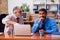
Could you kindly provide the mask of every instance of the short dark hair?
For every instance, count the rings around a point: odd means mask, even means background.
[[[39,11],[45,11],[43,12],[47,13],[47,10],[44,8],[40,8],[42,9],[39,9]]]

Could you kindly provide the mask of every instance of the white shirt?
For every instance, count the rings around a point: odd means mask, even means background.
[[[11,24],[7,24],[7,21],[11,20],[12,21],[17,22],[16,18],[18,18],[13,14],[9,14],[11,15],[8,15],[4,18],[2,19],[2,23],[5,24],[5,28],[4,32],[7,33],[5,32],[12,31],[13,30],[13,26],[15,26]],[[21,16],[19,19],[19,24],[23,24],[23,18]]]

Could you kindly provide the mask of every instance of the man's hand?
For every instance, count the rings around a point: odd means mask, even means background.
[[[43,29],[39,30],[39,32],[41,32],[48,33],[44,30]]]
[[[43,16],[42,18],[41,16],[38,22],[39,25],[42,20],[43,23],[44,19]]]
[[[13,25],[17,22],[11,21],[7,21],[8,24],[13,24]]]
[[[42,29],[40,30],[38,31],[40,32],[44,32],[44,30]]]

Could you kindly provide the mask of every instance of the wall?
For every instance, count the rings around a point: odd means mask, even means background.
[[[10,14],[13,13],[12,10],[15,6],[21,6],[23,2],[24,3],[27,3],[29,5],[30,11],[32,14],[33,12],[33,1],[31,0],[8,0],[8,11]]]
[[[0,0],[0,13],[3,14],[7,14],[8,12],[8,0]]]

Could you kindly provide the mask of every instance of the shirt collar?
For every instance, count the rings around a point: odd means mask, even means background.
[[[48,17],[45,17],[47,18],[43,21],[46,22]]]

